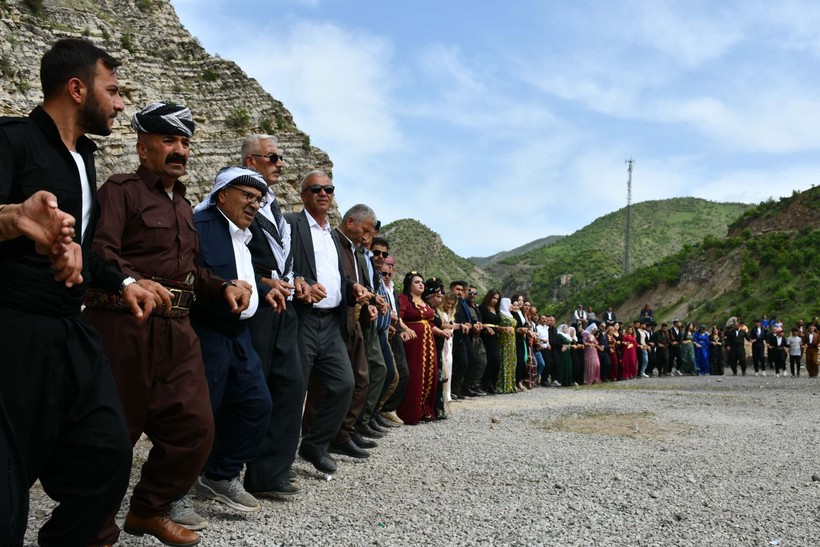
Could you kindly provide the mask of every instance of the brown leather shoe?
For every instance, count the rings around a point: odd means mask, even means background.
[[[129,511],[126,517],[123,529],[126,533],[137,536],[142,536],[146,534],[152,535],[164,544],[175,547],[183,547],[196,545],[200,543],[200,538],[197,533],[177,524],[169,519],[168,515],[155,515],[145,518],[137,516]]]

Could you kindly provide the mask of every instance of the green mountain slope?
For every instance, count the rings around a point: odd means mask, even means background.
[[[654,309],[656,320],[663,321],[678,318],[702,323],[723,325],[729,316],[739,315],[749,321],[764,314],[775,315],[791,326],[799,318],[807,319],[820,314],[820,188],[815,188],[775,202],[763,202],[732,225],[729,238],[707,236],[695,245],[687,244],[678,252],[619,279],[604,280],[593,287],[584,288],[575,295],[576,300],[601,311],[612,304],[621,319],[634,319],[643,303],[648,303]],[[568,302],[553,309],[560,315],[569,315],[574,304]]]
[[[534,301],[544,304],[558,304],[575,298],[576,293],[600,282],[623,276],[624,246],[626,219],[626,208],[599,218],[587,226],[551,245],[532,250],[519,256],[509,257],[488,268],[502,280],[504,294],[520,291],[528,293]],[[752,206],[747,204],[731,203],[718,203],[696,198],[672,198],[674,199],[643,202],[632,206],[633,237],[630,251],[633,270],[652,264],[680,250],[685,245],[698,243],[706,236],[725,237],[729,224]]]
[[[396,258],[398,271],[396,281],[400,285],[405,273],[414,270],[421,272],[427,278],[435,276],[444,280],[446,284],[457,279],[475,283],[481,293],[492,287],[499,287],[499,280],[470,261],[457,255],[443,244],[440,236],[415,219],[401,219],[382,227],[380,235],[389,241],[391,254]]]

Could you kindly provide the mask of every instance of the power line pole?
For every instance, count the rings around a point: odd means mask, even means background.
[[[631,271],[631,264],[630,249],[632,237],[632,220],[631,201],[632,175],[634,160],[630,158],[624,162],[628,165],[627,197],[626,218],[625,250],[624,261],[624,266],[625,274],[629,274]]]

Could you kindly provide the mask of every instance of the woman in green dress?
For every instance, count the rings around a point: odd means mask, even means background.
[[[681,372],[688,375],[695,375],[696,371],[696,362],[694,348],[694,339],[695,329],[694,324],[690,322],[686,326],[682,339],[680,348],[681,358],[682,359]]]
[[[511,307],[518,304],[512,304],[510,298],[502,298],[499,307],[500,324],[498,340],[498,345],[500,357],[500,365],[498,377],[496,384],[496,389],[499,394],[512,393],[517,393],[515,377],[517,361],[516,360],[516,344],[514,328],[516,323],[511,312]]]

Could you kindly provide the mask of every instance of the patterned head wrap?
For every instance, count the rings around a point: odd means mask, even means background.
[[[425,288],[422,295],[422,298],[425,299],[430,296],[436,294],[443,294],[444,289],[444,285],[442,281],[436,277],[432,277],[425,282]]]
[[[134,114],[131,120],[132,127],[136,132],[143,133],[192,137],[195,129],[195,124],[190,110],[184,106],[172,103],[159,102],[151,104]]]
[[[215,179],[213,189],[203,201],[195,207],[195,212],[200,212],[216,204],[216,195],[226,187],[232,185],[242,185],[251,187],[257,189],[264,195],[268,192],[268,187],[261,175],[255,171],[243,167],[231,166],[220,170]]]

